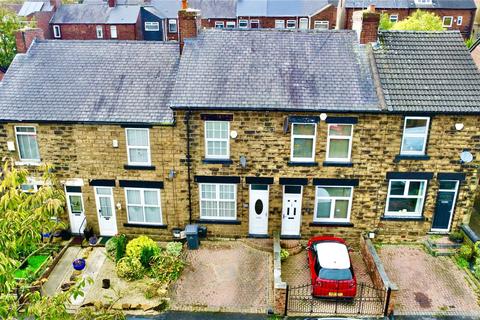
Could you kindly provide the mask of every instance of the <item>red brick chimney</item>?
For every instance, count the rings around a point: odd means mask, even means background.
[[[367,10],[354,12],[352,18],[353,21],[352,26],[353,30],[357,31],[358,38],[360,43],[364,44],[377,41],[379,24],[380,22],[380,13],[375,11],[375,5],[369,5]]]
[[[32,43],[35,39],[43,40],[45,39],[43,30],[39,28],[27,28],[23,29],[17,30],[15,35],[16,39],[16,43],[17,53],[26,53]]]
[[[116,0],[108,0],[108,6],[113,8],[114,7],[116,6]]]
[[[199,10],[188,8],[187,0],[182,0],[182,7],[180,11],[179,9],[178,15],[179,35],[180,55],[183,51],[184,43],[185,39],[193,38],[197,37],[197,36],[200,31],[201,25],[201,15]]]

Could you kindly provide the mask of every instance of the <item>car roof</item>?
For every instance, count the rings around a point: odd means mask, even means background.
[[[327,242],[320,242],[315,245],[315,249],[317,253],[318,261],[321,268],[334,269],[345,269],[350,268],[350,260],[347,247],[346,245],[338,242],[329,241]]]

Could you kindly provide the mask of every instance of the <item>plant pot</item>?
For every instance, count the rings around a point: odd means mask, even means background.
[[[110,287],[110,279],[103,279],[102,282],[102,288],[105,289],[109,289]]]
[[[93,236],[89,238],[89,243],[91,246],[95,246],[96,245],[98,240],[97,237]]]
[[[78,258],[80,259],[75,259],[72,264],[73,268],[78,271],[80,271],[84,269],[86,265],[86,263],[85,259]]]

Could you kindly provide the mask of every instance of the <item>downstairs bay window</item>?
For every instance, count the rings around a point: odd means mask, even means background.
[[[385,214],[386,217],[406,217],[419,218],[422,216],[423,206],[425,198],[427,181],[425,180],[396,180],[389,180],[389,184]]]
[[[200,191],[200,218],[207,220],[236,220],[236,188],[237,188],[236,184],[217,184],[203,183],[199,185]]]

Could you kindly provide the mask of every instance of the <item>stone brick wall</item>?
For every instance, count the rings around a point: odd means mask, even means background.
[[[66,40],[97,40],[96,29],[97,24],[60,24],[61,34],[61,39]],[[130,24],[116,25],[117,29],[117,38],[112,40],[141,40],[142,38],[137,29],[142,27],[138,21],[137,24]],[[101,25],[103,28],[103,38],[98,40],[107,40],[111,39],[110,25]],[[53,23],[49,26],[53,29]]]

